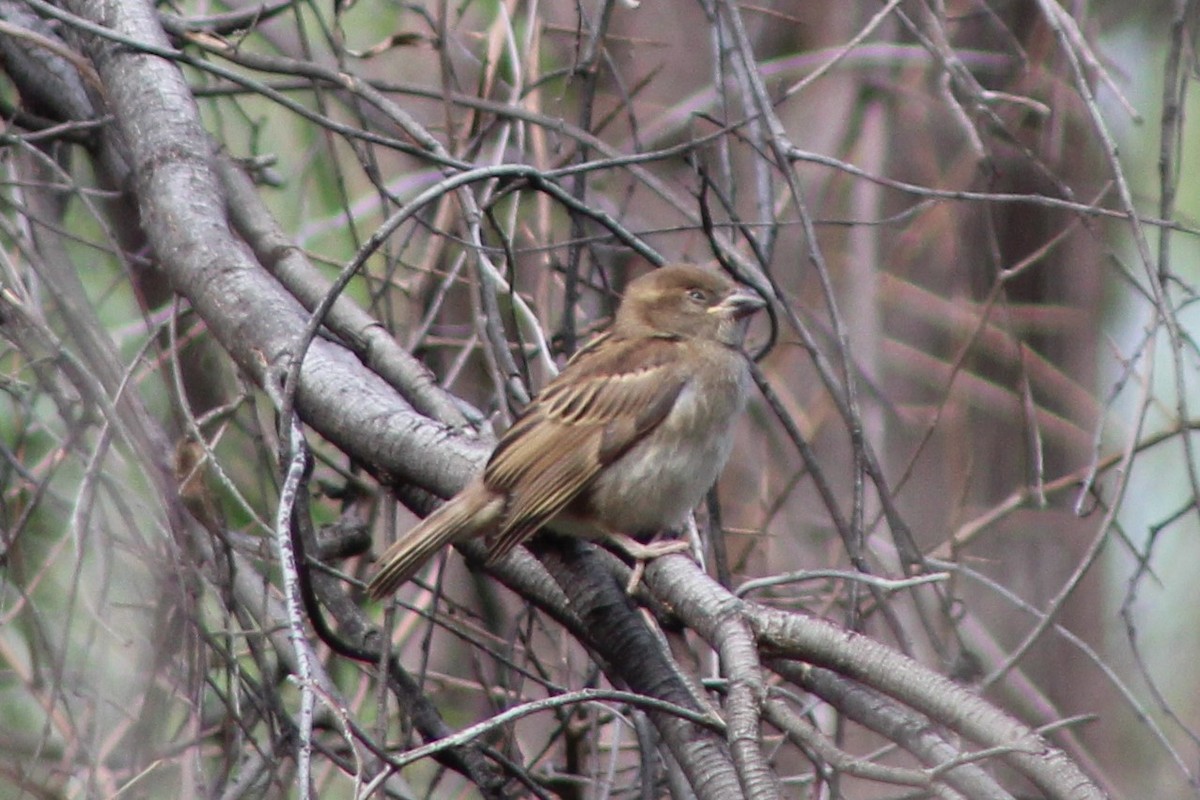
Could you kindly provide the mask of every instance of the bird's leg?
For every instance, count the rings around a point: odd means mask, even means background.
[[[617,533],[609,533],[608,538],[624,552],[632,558],[639,561],[648,561],[661,556],[673,553],[689,551],[691,547],[690,543],[678,540],[647,543],[643,543],[625,534]]]
[[[626,587],[626,593],[632,595],[640,582],[647,561],[667,554],[685,552],[691,549],[690,543],[678,540],[672,541],[655,542],[644,544],[627,535],[619,533],[610,533],[608,539],[635,561],[634,568]]]

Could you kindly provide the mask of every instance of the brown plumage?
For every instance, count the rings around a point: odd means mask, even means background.
[[[566,535],[594,538],[620,534],[645,535],[679,524],[714,482],[730,452],[734,420],[745,404],[748,368],[741,350],[747,317],[764,306],[763,300],[719,274],[691,266],[677,265],[660,268],[631,282],[609,330],[583,348],[542,391],[498,443],[482,474],[385,552],[367,590],[374,599],[391,593],[446,544],[484,536],[489,544],[489,563],[502,557],[545,525]]]

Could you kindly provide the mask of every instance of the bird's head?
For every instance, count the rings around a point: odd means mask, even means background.
[[[750,290],[735,283],[723,275],[690,265],[669,265],[630,281],[616,315],[613,330],[616,335],[650,335],[711,340],[733,347],[740,347],[743,341],[749,317],[765,306],[764,300]]]

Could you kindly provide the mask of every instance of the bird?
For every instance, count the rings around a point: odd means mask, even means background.
[[[561,535],[616,542],[636,558],[649,558],[671,549],[671,545],[639,545],[637,541],[678,526],[714,483],[731,452],[735,422],[746,404],[750,375],[743,344],[750,317],[766,305],[760,295],[717,272],[686,264],[673,264],[649,272],[629,282],[610,327],[579,350],[558,375],[537,394],[496,445],[481,474],[384,552],[366,589],[372,599],[383,599],[414,575],[426,561],[447,544],[483,537],[490,565],[545,527]]]

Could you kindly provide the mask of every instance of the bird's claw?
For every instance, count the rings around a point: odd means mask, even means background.
[[[644,573],[646,562],[664,555],[690,551],[691,547],[688,542],[675,540],[671,541],[655,542],[644,544],[624,534],[613,534],[609,538],[635,562],[634,567],[626,586],[627,594],[632,595],[639,584]]]

